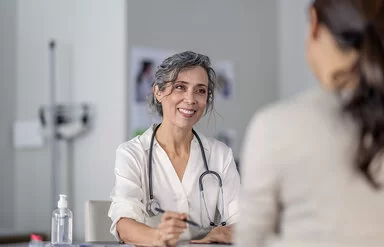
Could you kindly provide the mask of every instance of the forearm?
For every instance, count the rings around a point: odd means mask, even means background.
[[[233,242],[232,237],[232,229],[233,225],[229,225],[231,226],[219,226],[212,229],[203,239],[197,240],[192,240],[191,243],[199,244],[203,244],[220,243],[230,244]]]
[[[229,244],[233,242],[232,235],[232,229],[233,225],[228,225],[230,226],[219,226],[213,229],[208,235],[212,242],[217,243],[225,243]]]
[[[146,245],[155,245],[158,236],[155,228],[153,228],[129,218],[121,218],[117,223],[116,225],[116,229],[118,233],[121,240],[126,243],[132,243]]]
[[[233,229],[233,225],[227,225],[229,226],[219,227],[218,226],[218,231],[220,231],[220,234],[218,234],[218,240],[219,240],[225,243],[231,243],[233,242],[232,235]]]

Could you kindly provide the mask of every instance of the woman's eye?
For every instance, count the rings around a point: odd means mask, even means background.
[[[181,90],[185,88],[184,85],[178,84],[177,86],[176,84],[174,88],[177,89]]]
[[[198,94],[205,95],[206,93],[206,89],[202,88],[200,89],[198,89],[197,92]]]

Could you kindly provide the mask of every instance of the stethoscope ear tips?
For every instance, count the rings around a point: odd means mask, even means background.
[[[210,222],[210,226],[214,227],[217,226],[217,224],[216,226],[214,222]],[[226,222],[221,222],[221,226],[226,226]]]

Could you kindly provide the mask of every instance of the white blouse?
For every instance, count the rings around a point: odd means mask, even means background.
[[[217,178],[213,175],[206,175],[203,180],[204,191],[207,209],[200,199],[199,180],[200,175],[206,171],[199,144],[195,136],[192,140],[190,150],[190,155],[182,181],[178,177],[168,156],[155,139],[153,144],[152,177],[153,197],[158,200],[162,209],[169,211],[182,212],[189,215],[189,219],[199,224],[201,229],[191,226],[181,235],[181,239],[195,239],[205,235],[211,230],[209,217],[216,219],[215,224],[221,223],[220,217],[222,200],[224,206],[222,221],[226,221],[227,225],[233,224],[236,220],[238,213],[237,195],[240,189],[240,180],[231,149],[224,144],[212,138],[207,138],[198,132],[203,145],[209,169],[218,173],[221,177],[223,184],[223,201],[220,192]],[[119,240],[116,230],[116,224],[120,218],[124,217],[133,219],[152,227],[157,227],[161,219],[161,215],[150,217],[146,210],[146,205],[149,200],[148,167],[148,157],[153,129],[149,128],[146,132],[119,146],[116,152],[115,170],[116,182],[111,194],[112,203],[108,214],[112,221],[111,233]]]

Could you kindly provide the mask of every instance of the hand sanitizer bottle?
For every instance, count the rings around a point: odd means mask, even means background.
[[[60,193],[60,198],[58,202],[58,208],[54,210],[52,214],[51,235],[51,245],[72,245],[72,225],[73,217],[72,213],[70,209],[68,209],[67,196]]]

